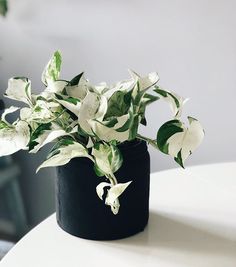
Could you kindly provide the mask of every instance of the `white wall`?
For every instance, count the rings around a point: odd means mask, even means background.
[[[8,78],[17,75],[27,76],[33,81],[34,91],[42,90],[40,79],[41,72],[45,64],[54,50],[59,49],[63,52],[64,62],[62,76],[68,79],[84,70],[92,82],[104,81],[113,82],[128,77],[126,69],[131,68],[141,73],[157,70],[161,78],[160,84],[167,89],[173,90],[186,97],[190,97],[191,101],[186,105],[186,111],[183,115],[191,115],[200,119],[206,130],[206,136],[203,145],[188,161],[187,165],[200,164],[204,163],[235,160],[235,133],[236,127],[235,110],[236,88],[236,18],[235,14],[236,2],[232,0],[120,0],[88,0],[84,1],[48,0],[35,1],[31,0],[10,0],[10,11],[6,19],[0,18],[0,82],[1,94],[5,90]],[[54,174],[53,170],[44,170],[38,175],[34,176],[34,169],[43,159],[45,154],[30,156],[20,152],[16,156],[23,166],[23,174],[22,181],[27,201],[29,205],[29,216],[32,223],[36,223],[53,210],[53,178]],[[151,126],[144,130],[147,135],[154,137],[157,129],[164,120],[169,119],[170,113],[165,105],[158,103],[148,110],[148,116]],[[170,158],[150,149],[152,160],[152,171],[176,167],[176,165]]]

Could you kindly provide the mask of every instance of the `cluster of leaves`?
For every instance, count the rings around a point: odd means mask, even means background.
[[[98,195],[102,200],[106,191],[105,203],[110,206],[113,213],[117,214],[119,210],[119,197],[131,182],[118,183],[114,173],[122,166],[122,156],[117,145],[123,142],[135,139],[141,139],[146,141],[162,152],[171,155],[182,167],[187,157],[194,151],[201,142],[204,134],[201,125],[196,119],[189,117],[189,127],[185,126],[180,120],[183,105],[185,101],[182,97],[162,89],[157,84],[159,78],[156,72],[143,77],[130,70],[131,78],[109,86],[105,82],[94,86],[85,78],[83,72],[69,81],[59,79],[62,59],[60,54],[57,50],[43,71],[42,80],[46,87],[44,91],[39,94],[31,93],[31,83],[29,79],[22,77],[16,77],[9,80],[5,96],[18,101],[24,102],[26,106],[21,109],[13,106],[5,110],[0,121],[0,156],[9,155],[21,149],[29,150],[30,153],[35,153],[48,143],[55,143],[46,160],[39,166],[38,170],[45,167],[65,165],[74,157],[87,157],[93,161],[96,174],[101,177],[106,176],[106,181],[100,183],[96,189]],[[143,136],[138,133],[139,124],[146,125],[145,111],[147,106],[160,99],[166,101],[170,106],[173,113],[173,119],[161,126],[157,133],[157,138],[151,139]],[[16,111],[20,109],[19,117],[14,123],[9,123],[6,119],[7,114]]]

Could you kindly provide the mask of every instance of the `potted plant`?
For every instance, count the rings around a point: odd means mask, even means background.
[[[59,79],[61,64],[61,54],[56,51],[42,73],[42,81],[46,87],[44,91],[39,94],[32,93],[30,79],[22,77],[16,77],[9,80],[5,96],[18,101],[24,102],[27,106],[20,108],[12,106],[4,111],[0,123],[0,156],[9,155],[21,149],[27,150],[31,153],[37,153],[42,147],[51,142],[55,143],[46,159],[37,170],[47,167],[57,166],[58,176],[56,184],[57,192],[57,202],[56,209],[58,224],[65,230],[74,235],[89,239],[104,240],[122,238],[142,231],[148,222],[150,162],[146,144],[150,144],[160,151],[173,157],[178,164],[183,167],[186,159],[196,149],[203,139],[204,132],[200,123],[192,117],[188,117],[188,128],[180,119],[182,108],[186,100],[174,93],[165,90],[158,86],[159,77],[155,72],[143,77],[130,70],[131,78],[109,86],[105,82],[94,86],[81,73],[69,81]],[[174,117],[160,127],[155,138],[151,138],[141,135],[138,131],[140,124],[146,125],[145,111],[147,106],[161,98],[169,104]],[[14,123],[9,123],[6,119],[6,115],[19,110],[19,117]]]

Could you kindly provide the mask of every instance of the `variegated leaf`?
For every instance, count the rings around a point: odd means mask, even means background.
[[[102,120],[107,110],[107,99],[104,97],[92,92],[88,92],[86,96],[81,103],[81,105],[78,116],[78,120],[80,127],[88,134],[93,136],[93,132],[90,125],[88,121],[91,120],[97,119],[98,120]]]
[[[76,76],[76,77],[72,79],[66,88],[66,92],[68,96],[79,99],[79,100],[83,100],[87,94],[91,86],[90,85],[87,79],[84,78],[84,74],[82,73]]]
[[[164,100],[169,104],[174,117],[179,118],[182,114],[183,105],[189,100],[187,99],[185,99],[178,95],[172,92],[169,92],[164,90],[159,87],[156,86],[154,90],[158,95],[158,96]]]
[[[188,129],[181,121],[177,120],[173,120],[166,123],[161,126],[157,134],[157,144],[160,150],[164,153],[171,155],[176,161],[179,164],[183,167],[184,163],[188,156],[192,154],[201,143],[203,139],[204,135],[204,131],[200,123],[195,118],[188,117],[189,123]]]
[[[111,184],[106,182],[102,182],[96,187],[96,191],[98,196],[101,200],[103,200],[103,196],[105,192],[104,189],[106,187],[111,187]]]
[[[126,183],[119,183],[115,185],[105,182],[100,183],[96,188],[96,191],[100,199],[103,200],[103,196],[105,192],[104,189],[104,188],[108,187],[109,188],[107,191],[107,195],[105,199],[105,204],[110,206],[111,208],[111,210],[115,215],[118,214],[120,206],[119,199],[118,199],[120,195],[124,192],[129,185],[130,185],[131,181],[130,181]]]
[[[48,124],[43,124],[39,125],[31,135],[30,143],[29,147],[30,153],[37,153],[42,147],[51,142],[56,140],[58,138],[64,136],[69,135],[71,134],[62,129],[60,129],[58,125],[54,123],[46,123]]]
[[[12,107],[5,109],[5,110],[2,115],[1,117],[1,121],[5,122],[6,124],[10,124],[6,121],[6,117],[7,115],[16,111],[19,110],[19,107],[10,106]]]
[[[107,142],[111,142],[111,141],[115,140],[119,142],[123,142],[129,139],[131,121],[130,120],[130,114],[126,114],[126,115],[121,116],[109,121],[103,121],[101,122],[96,120],[92,120],[88,121],[94,133],[96,133],[96,136],[100,139]]]
[[[30,135],[29,127],[27,123],[23,121],[17,121],[16,124],[11,127],[5,127],[0,129],[0,156],[4,156],[12,154],[22,149],[27,149],[27,145],[29,141]]]
[[[120,195],[124,192],[129,185],[130,185],[131,181],[130,181],[126,183],[119,183],[113,186],[108,190],[107,195],[105,202],[105,204],[111,206],[111,209],[114,215],[118,214],[120,206],[119,199],[118,199]]]
[[[78,157],[85,157],[90,158],[93,162],[93,159],[89,154],[86,148],[80,144],[74,141],[70,140],[67,145],[61,146],[63,147],[58,147],[56,150],[52,151],[50,156],[39,166],[36,172],[37,172],[42,168],[48,167],[59,166],[67,164],[71,159]]]
[[[123,160],[122,156],[118,148],[112,144],[108,144],[96,143],[93,148],[92,150],[92,154],[95,158],[95,162],[100,172],[107,176],[112,175],[121,167]]]
[[[56,51],[53,55],[52,57],[46,66],[42,74],[42,81],[45,85],[49,85],[51,81],[55,81],[59,79],[60,72],[62,59],[59,51]]]
[[[61,99],[57,99],[55,100],[68,110],[70,111],[78,117],[79,113],[79,110],[81,106],[81,103],[79,99],[70,97],[66,97],[68,98]]]
[[[16,77],[8,80],[8,87],[5,94],[5,97],[15,100],[23,102],[29,104],[31,104],[31,82],[28,78],[22,77]]]

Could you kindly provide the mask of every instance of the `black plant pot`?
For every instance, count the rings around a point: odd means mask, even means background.
[[[115,174],[119,182],[123,183],[132,180],[132,182],[119,198],[120,202],[120,209],[118,214],[114,215],[111,211],[110,206],[105,205],[98,197],[96,193],[96,186],[101,182],[105,180],[105,177],[99,177],[95,174],[91,160],[84,158],[76,158],[70,161],[67,165],[58,167],[58,171],[56,187],[57,204],[56,209],[57,221],[60,227],[70,234],[87,239],[98,240],[111,240],[124,238],[135,234],[143,230],[147,224],[149,215],[149,196],[150,174],[150,159],[146,143],[147,142],[135,140],[135,141],[122,143],[119,147],[124,159],[122,167]]]

